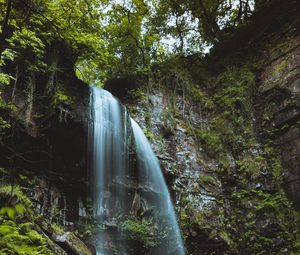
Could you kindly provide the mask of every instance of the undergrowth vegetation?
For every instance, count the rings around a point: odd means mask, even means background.
[[[30,200],[22,191],[21,187],[9,185],[0,186],[0,197],[7,202],[0,207],[0,254],[17,254],[24,255],[31,254],[36,255],[41,254],[48,255],[53,254],[46,239],[41,230],[36,224],[33,210],[33,206]]]
[[[135,242],[138,244],[137,246],[145,249],[145,252],[150,248],[156,247],[165,242],[165,240],[167,237],[167,230],[158,225],[157,221],[151,218],[140,219],[134,216],[129,216],[121,220],[119,227],[124,238]]]
[[[38,184],[38,179],[30,174],[30,172],[24,171],[22,173],[7,169],[1,168],[0,197],[0,254],[13,254],[26,255],[30,254],[37,255],[41,254],[46,255],[55,254],[61,249],[57,248],[49,236],[49,232],[60,236],[64,231],[63,227],[57,223],[55,216],[51,220],[44,218],[37,209],[36,201],[32,198],[32,192]]]

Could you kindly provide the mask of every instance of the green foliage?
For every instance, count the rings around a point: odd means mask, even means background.
[[[219,178],[226,187],[235,186],[229,194],[224,195],[224,198],[220,199],[221,204],[227,201],[232,209],[231,213],[221,214],[224,223],[217,233],[228,245],[235,255],[242,250],[247,254],[279,254],[285,250],[292,251],[299,234],[296,227],[299,222],[299,218],[295,212],[283,191],[281,186],[282,180],[281,173],[282,169],[278,155],[271,144],[260,146],[253,132],[251,97],[252,90],[255,84],[255,75],[246,67],[238,69],[228,69],[219,76],[215,84],[218,89],[213,99],[217,106],[215,114],[218,116],[212,126],[212,132],[219,137],[223,146],[223,155],[229,148],[235,159],[234,165],[226,163],[219,165]],[[263,222],[268,225],[271,222],[276,225],[276,233],[269,233],[267,229],[263,229],[259,222]],[[272,193],[262,189],[264,181],[266,180],[266,173],[273,186]],[[274,235],[285,241],[283,246],[276,245]],[[219,160],[222,161],[222,153],[219,153]],[[227,132],[229,127],[233,132]],[[294,227],[294,231],[287,230]]]
[[[64,231],[64,229],[59,225],[55,223],[53,223],[52,222],[51,227],[55,233],[55,234],[60,235],[62,235]]]
[[[214,96],[214,101],[217,105],[219,110],[220,111],[224,110],[229,112],[230,114],[234,113],[238,113],[243,110],[249,110],[245,109],[251,102],[250,96],[253,89],[255,85],[255,74],[246,66],[245,66],[241,68],[229,68],[224,72],[219,75],[216,80],[214,86],[218,88],[217,92]]]
[[[196,137],[199,142],[201,147],[202,145],[205,151],[205,152],[212,156],[216,156],[223,152],[224,151],[222,143],[220,137],[215,133],[208,130],[205,130],[197,129],[195,132]]]
[[[261,173],[267,166],[267,164],[265,158],[261,155],[244,155],[246,156],[241,159],[236,161],[237,166],[237,170],[243,178],[245,180],[254,180],[259,177]]]
[[[134,100],[141,101],[143,101],[147,100],[147,94],[146,96],[145,92],[143,88],[136,88],[138,89],[133,89],[128,92],[130,98]]]
[[[209,185],[216,186],[218,185],[218,181],[213,176],[209,175],[202,175],[200,179],[200,182],[202,182],[204,186],[205,185]]]
[[[151,112],[150,111],[146,111],[145,114],[145,122],[147,127],[150,128],[151,122]]]
[[[200,209],[198,206],[201,199],[201,194],[193,198],[186,193],[182,193],[180,202],[181,208],[179,216],[180,224],[184,240],[188,240],[192,232],[202,233],[207,231],[211,228],[215,228],[212,222],[207,223],[206,219],[209,218],[215,217],[215,212],[212,212],[209,207],[204,207]],[[204,181],[205,177],[200,179],[200,181]]]
[[[148,140],[150,140],[150,141],[154,139],[154,136],[150,129],[146,128],[143,130],[143,131]]]
[[[33,206],[30,200],[22,191],[21,187],[17,186],[6,185],[0,187],[0,193],[2,197],[7,197],[8,201],[15,201],[17,204],[9,204],[5,205],[0,208],[0,254],[18,254],[22,255],[33,254],[39,254],[50,255],[54,253],[49,249],[46,238],[39,232],[39,228],[37,228],[33,222],[32,211]]]
[[[166,137],[173,133],[172,132],[171,130],[165,130],[162,136],[161,134],[156,137],[156,142],[158,145],[158,155],[164,155],[166,151],[167,147],[167,144],[165,138]],[[167,132],[169,133],[166,133]]]
[[[192,52],[201,52],[201,47],[208,46],[204,42],[212,44],[226,36],[228,31],[246,22],[251,10],[249,5],[251,1],[240,1],[235,5],[231,5],[231,1],[207,0],[168,1],[133,0],[128,1],[64,0],[18,1],[13,1],[12,12],[8,21],[9,32],[1,43],[0,74],[0,93],[17,79],[8,71],[12,65],[25,67],[26,77],[51,71],[51,67],[45,65],[49,51],[56,42],[64,42],[72,52],[77,76],[88,83],[102,86],[107,78],[134,76],[145,76],[150,86],[164,87],[163,90],[172,91],[168,107],[164,112],[165,129],[169,134],[179,121],[193,131],[193,127],[184,121],[185,112],[179,110],[176,104],[176,96],[181,95],[184,103],[188,100],[195,102],[210,119],[209,127],[196,129],[194,133],[204,152],[217,162],[215,172],[211,175],[202,175],[198,181],[206,187],[220,188],[216,200],[219,210],[198,209],[198,204],[186,195],[188,191],[182,192],[180,217],[186,238],[190,234],[189,230],[193,228],[200,230],[212,228],[211,237],[223,240],[229,247],[229,254],[270,254],[299,253],[299,217],[287,200],[282,190],[282,168],[276,152],[270,143],[260,147],[254,134],[253,127],[252,91],[255,86],[255,75],[249,66],[229,67],[215,78],[206,79],[206,75],[192,56],[191,60],[181,57]],[[0,252],[4,254],[51,254],[47,247],[45,239],[31,223],[30,215],[32,204],[19,187],[2,186],[0,192],[8,196],[17,198],[18,202],[0,208]],[[137,242],[144,248],[152,248],[164,242],[166,231],[153,220],[129,217],[120,222],[119,227],[125,238]],[[54,107],[65,104],[73,104],[74,100],[60,87],[54,94]],[[145,133],[149,140],[154,139],[151,129],[151,116],[150,111],[145,114],[146,128]],[[131,97],[142,101],[147,99],[142,89],[131,91]],[[0,119],[0,132],[10,127],[9,119],[4,114]],[[172,54],[164,42],[169,36],[176,39]],[[276,77],[287,67],[287,62],[283,62],[273,70]],[[9,110],[11,106],[0,97],[0,112]],[[84,228],[82,235],[86,237],[93,233],[93,229],[89,226]],[[266,233],[263,226],[272,226],[271,222],[277,227],[272,233]],[[0,1],[0,16],[5,17],[5,1]],[[282,246],[276,246],[276,237],[285,242]],[[219,218],[217,223],[206,222],[212,218]],[[62,232],[58,226],[53,225],[54,232]],[[266,182],[271,182],[270,191],[265,188]],[[263,5],[263,1],[254,1],[259,6]],[[161,142],[162,152],[165,145]]]
[[[67,95],[64,91],[60,90],[57,90],[54,95],[53,102],[54,106],[56,106],[62,103],[71,104],[75,101],[74,100],[71,96]]]
[[[10,60],[10,61],[14,59],[14,55],[12,51],[6,49],[1,53],[0,62],[0,111],[7,110],[11,109],[11,105],[3,99],[1,95],[3,91],[10,83],[14,78],[9,74],[2,71],[2,69],[5,65],[5,61]],[[3,134],[5,130],[11,127],[11,126],[8,120],[2,117],[0,117],[0,134]]]
[[[213,102],[206,93],[202,91],[200,86],[197,86],[193,84],[191,84],[187,89],[188,96],[193,102],[198,103],[202,106],[207,110],[213,110],[214,104]]]
[[[0,73],[0,84],[3,85],[9,85],[10,81],[12,77],[9,75],[5,73]]]
[[[95,233],[104,232],[102,231],[106,230],[106,226],[102,223],[97,222],[97,221],[92,219],[91,221],[86,222],[79,224],[78,228],[76,229],[74,233],[83,240],[87,240],[95,236],[97,234]]]
[[[220,39],[221,37],[226,35],[226,30],[235,28],[236,26],[244,23],[251,14],[251,4],[255,1],[248,1],[245,3],[241,2],[235,5],[230,1],[206,0],[199,1],[191,0],[184,1],[174,0],[176,1],[167,0],[165,1],[158,1],[156,15],[153,16],[157,19],[157,25],[164,33],[168,33],[174,36],[184,43],[183,38],[187,37],[196,44],[195,38],[192,36],[195,35],[199,38],[201,34],[202,44],[204,39],[204,41],[212,43]],[[176,20],[174,26],[170,21],[171,19]],[[198,33],[194,33],[196,29]],[[182,48],[181,44],[178,48]]]
[[[11,127],[11,125],[5,120],[1,117],[0,118],[0,131],[5,130]]]
[[[277,254],[287,250],[291,251],[296,248],[297,238],[299,238],[299,230],[297,230],[299,223],[299,215],[295,212],[283,191],[278,191],[274,195],[260,189],[247,189],[233,193],[232,198],[235,202],[235,206],[234,213],[230,220],[235,226],[240,226],[236,229],[230,229],[229,231],[236,234],[239,233],[239,242],[241,242],[239,246],[243,245],[248,253],[258,254]],[[262,222],[266,223],[271,222],[276,226],[276,234],[271,232],[267,229],[258,231],[261,227],[256,219],[258,219]],[[286,241],[285,242],[284,246],[276,246],[274,242],[275,237]],[[296,227],[295,232],[290,230]],[[241,226],[243,226],[243,230],[241,232]]]
[[[6,215],[12,220],[14,220],[16,216],[23,216],[26,211],[26,209],[23,204],[19,203],[12,207],[7,206],[5,207],[1,207],[0,211],[0,215]]]
[[[124,237],[137,242],[141,244],[146,249],[157,246],[163,242],[166,237],[166,232],[159,226],[157,222],[156,222],[151,218],[146,218],[140,219],[136,217],[131,216],[126,218],[120,222],[119,227]]]
[[[154,136],[151,130],[151,112],[149,111],[145,111],[145,122],[146,126],[143,131],[148,140],[150,140],[150,141],[154,139]]]
[[[272,178],[274,181],[275,185],[277,185],[280,187],[282,184],[282,180],[283,176],[282,169],[281,161],[278,155],[279,154],[277,150],[273,147],[271,142],[271,144],[265,143],[263,149],[264,156],[268,163],[269,171],[272,176]]]
[[[194,132],[196,138],[200,143],[201,145],[210,156],[223,157],[224,154],[228,149],[238,153],[242,149],[253,145],[255,138],[253,141],[252,114],[251,97],[252,91],[255,85],[255,74],[246,66],[239,68],[229,68],[219,75],[215,80],[211,81],[216,92],[211,99],[203,101],[202,105],[207,112],[212,115],[209,130],[203,129],[196,129]]]
[[[31,200],[25,195],[24,194],[20,186],[4,185],[5,186],[0,186],[0,193],[10,197],[15,196],[26,209],[27,207],[27,211],[28,210],[32,209],[33,206]]]
[[[22,1],[18,0],[13,2],[8,22],[8,27],[11,33],[5,33],[6,39],[4,47],[14,51],[16,59],[26,64],[29,71],[45,72],[48,68],[45,64],[46,53],[47,49],[51,48],[54,42],[61,41],[65,42],[73,52],[77,76],[89,84],[94,84],[102,87],[106,79],[131,75],[148,75],[152,65],[156,63],[160,63],[175,53],[179,55],[202,51],[207,46],[207,42],[213,43],[221,37],[221,32],[229,28],[233,28],[247,19],[253,6],[249,2],[245,3],[241,2],[237,5],[232,5],[227,1],[199,1],[189,0],[184,2],[176,1],[129,0],[124,2],[115,0],[111,1],[100,1],[92,0],[88,1],[64,0],[51,1],[47,0],[35,1],[30,0]],[[6,11],[4,3],[0,8],[0,12],[4,18]],[[171,37],[175,47],[171,50],[167,42]]]
[[[12,37],[7,40],[9,44],[9,50],[14,52],[14,56],[16,60],[20,60],[24,61],[27,66],[28,70],[32,72],[39,71],[44,71],[46,65],[43,61],[43,57],[45,53],[45,45],[42,40],[42,39],[38,37],[37,31],[33,31],[26,27],[21,27],[23,28],[18,29],[13,33]]]
[[[30,254],[37,255],[41,254],[46,255],[50,255],[54,253],[48,248],[46,240],[41,234],[34,230],[32,225],[30,225],[26,222],[24,223],[20,223],[10,220],[5,219],[0,217],[2,223],[0,227],[0,254],[16,254],[25,255]]]

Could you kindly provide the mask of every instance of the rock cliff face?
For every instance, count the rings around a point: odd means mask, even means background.
[[[185,120],[197,125],[205,125],[204,121],[196,105],[189,102],[185,102],[183,98],[179,96],[175,99],[169,94],[161,92],[147,94],[141,94],[142,100],[133,104],[128,103],[128,107],[134,119],[139,122],[144,131],[152,143],[154,151],[160,160],[162,166],[166,177],[170,184],[173,183],[174,187],[183,185],[188,183],[182,183],[177,177],[187,180],[191,180],[199,174],[201,160],[207,163],[204,159],[199,150],[197,143],[193,137],[189,134],[189,123],[183,121]],[[171,104],[175,104],[177,109],[182,110],[177,114],[181,114],[182,120],[173,116],[174,105]],[[180,200],[178,197],[174,198],[176,200]],[[190,185],[186,185],[187,189]]]
[[[258,92],[258,118],[260,125],[260,132],[264,135],[269,135],[274,140],[276,145],[280,149],[284,168],[284,181],[287,193],[297,209],[300,209],[300,202],[299,198],[300,186],[300,132],[299,128],[300,112],[299,104],[300,86],[300,37],[297,30],[292,30],[293,33],[286,31],[285,36],[273,41],[272,46],[268,47],[265,53],[265,57],[268,61],[260,77]]]

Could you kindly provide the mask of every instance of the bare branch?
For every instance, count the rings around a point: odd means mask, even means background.
[[[2,141],[0,142],[1,146],[2,146],[10,151],[10,152],[14,154],[5,158],[9,159],[7,160],[13,160],[11,159],[17,158],[21,159],[26,162],[28,163],[35,164],[46,162],[49,160],[37,160],[39,161],[31,160],[29,159],[24,157],[24,155],[35,153],[37,153],[37,152],[48,156],[50,159],[51,157],[50,153],[42,150],[34,150],[23,152],[18,152],[14,150],[14,149],[9,146],[5,144]]]

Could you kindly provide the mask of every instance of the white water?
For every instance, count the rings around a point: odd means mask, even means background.
[[[94,172],[95,187],[94,198],[94,215],[99,216],[110,213],[108,204],[112,201],[106,201],[107,197],[105,193],[108,187],[112,182],[114,178],[122,178],[126,172],[128,160],[128,154],[126,151],[127,123],[125,110],[119,102],[107,91],[95,88],[92,88],[93,106],[92,112],[93,116],[93,158],[92,160]]]
[[[137,156],[137,161],[138,181],[148,188],[151,192],[141,192],[140,196],[145,203],[155,209],[156,214],[163,219],[169,227],[168,231],[169,235],[163,248],[150,253],[153,255],[184,255],[184,249],[170,196],[157,159],[154,154],[149,143],[142,130],[134,120],[130,120],[125,108],[107,91],[93,87],[91,90],[91,108],[92,120],[90,133],[91,166],[92,170],[91,179],[93,199],[93,207],[94,217],[104,224],[106,222],[112,222],[114,215],[119,214],[127,215],[130,208],[130,202],[127,184],[127,190],[125,185],[132,176],[136,177],[135,168],[131,165],[129,152],[131,144],[130,139],[133,131]],[[96,238],[97,255],[104,255],[111,254],[105,250],[108,250],[107,243],[115,242],[120,237],[112,237],[104,231],[100,231]]]
[[[123,180],[128,168],[128,160],[127,133],[127,124],[130,123],[124,107],[107,91],[93,87],[91,93],[91,104],[92,124],[90,137],[91,137],[90,145],[92,154],[91,158],[92,172],[91,178],[92,182],[93,207],[93,211],[95,218],[99,218],[103,221],[116,212],[122,210],[124,199],[122,199],[124,192],[122,186],[118,186],[114,190],[111,186],[116,179]],[[102,249],[107,241],[105,233],[100,233],[97,238],[97,242],[100,250],[97,250],[97,254],[106,255]],[[109,199],[113,197],[119,199]]]
[[[149,142],[146,137],[142,130],[136,122],[131,118],[131,122],[133,130],[135,141],[137,153],[139,172],[140,177],[146,178],[149,186],[161,194],[160,197],[155,200],[155,206],[160,213],[167,215],[167,219],[168,223],[172,228],[168,237],[171,241],[172,251],[168,251],[168,254],[179,255],[184,255],[184,248],[175,214],[168,189],[166,184],[160,167],[159,162],[152,149]],[[164,250],[158,255],[165,255]],[[171,247],[165,247],[169,250]]]

